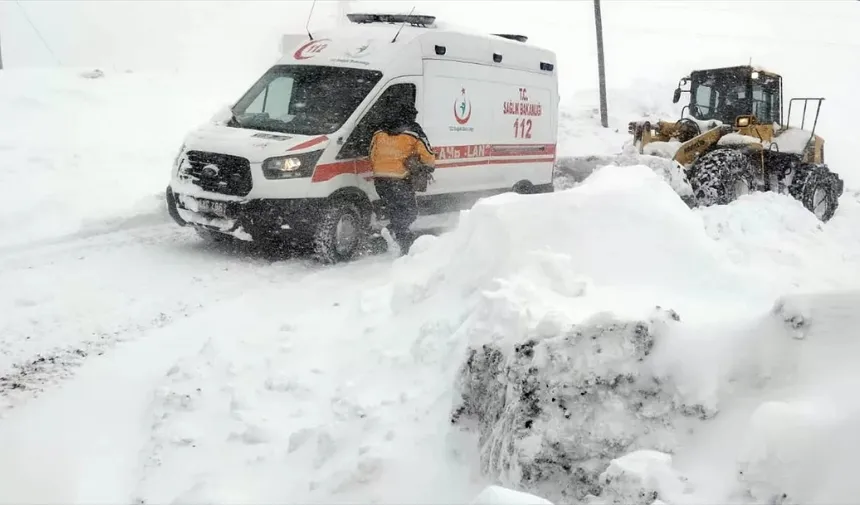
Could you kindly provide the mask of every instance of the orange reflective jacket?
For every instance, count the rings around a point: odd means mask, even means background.
[[[384,131],[378,131],[372,137],[370,152],[370,159],[374,177],[384,177],[402,179],[407,177],[408,173],[405,163],[410,156],[416,155],[423,164],[433,166],[435,162],[435,157],[427,144],[415,133],[408,131],[392,135]]]

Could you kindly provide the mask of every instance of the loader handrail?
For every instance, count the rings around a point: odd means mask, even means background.
[[[798,101],[803,101],[804,103],[801,124],[800,129],[804,129],[807,108],[810,101],[817,101],[817,106],[815,118],[812,131],[813,135],[816,127],[822,103],[826,99],[822,97],[804,97],[802,98],[794,98],[790,99],[786,121],[786,128],[790,127],[791,114],[793,102]]]
[[[816,129],[822,103],[826,99],[822,97],[805,97],[801,98],[794,98],[790,99],[787,117],[785,127],[786,129],[790,127],[790,124],[792,105],[795,100],[804,102],[800,131],[805,125],[806,114],[808,103],[811,101],[816,101],[817,105],[814,122],[810,136],[805,145],[806,149],[808,147],[815,137],[815,129]]]

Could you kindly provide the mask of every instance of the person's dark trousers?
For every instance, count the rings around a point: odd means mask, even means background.
[[[401,179],[385,178],[374,178],[375,189],[385,205],[390,223],[389,228],[404,254],[408,252],[414,237],[409,227],[416,219],[418,215],[417,204],[414,190],[410,181]]]

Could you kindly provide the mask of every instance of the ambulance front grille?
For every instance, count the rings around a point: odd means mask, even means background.
[[[197,151],[190,151],[186,154],[188,161],[183,171],[186,176],[190,178],[192,183],[206,191],[233,196],[246,196],[252,189],[252,180],[249,161],[241,157],[217,153]]]

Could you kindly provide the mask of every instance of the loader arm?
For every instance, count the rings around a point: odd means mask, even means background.
[[[683,144],[679,147],[673,159],[683,166],[689,168],[692,163],[703,153],[713,146],[725,135],[732,132],[732,128],[728,126],[721,126],[706,131]]]

